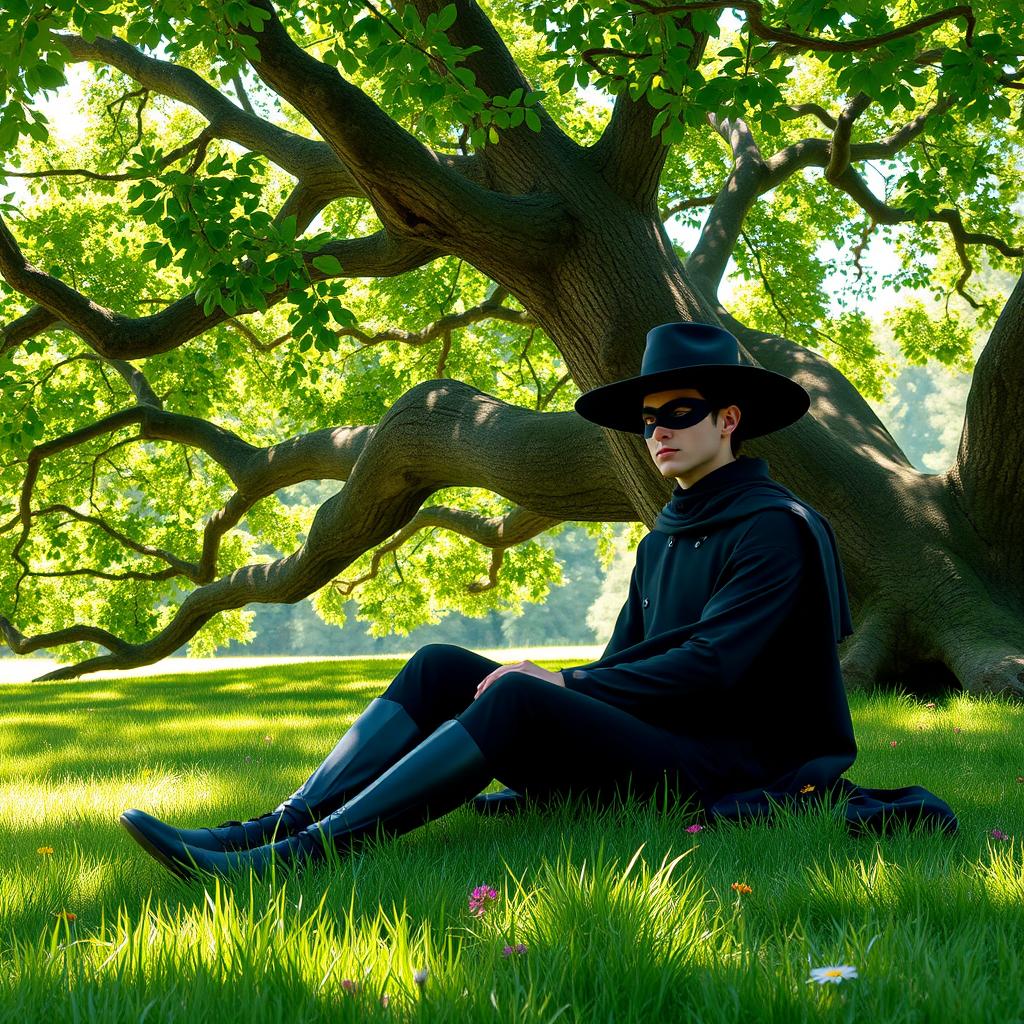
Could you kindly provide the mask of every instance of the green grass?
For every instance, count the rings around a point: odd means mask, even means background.
[[[183,884],[146,855],[116,823],[120,811],[134,805],[187,828],[265,812],[300,784],[372,696],[379,694],[403,663],[375,660],[217,672],[206,675],[0,686],[0,1021],[198,1021],[352,1020],[609,1021],[1019,1021],[1024,1013],[1024,782],[1024,708],[1001,701],[953,696],[934,709],[902,694],[852,697],[860,754],[848,777],[866,787],[922,784],[948,801],[961,819],[959,835],[905,832],[891,837],[849,837],[835,807],[782,817],[774,826],[720,826],[690,835],[685,811],[632,800],[598,811],[578,803],[508,818],[482,818],[466,807],[413,832],[287,879]],[[855,964],[860,977],[835,985],[808,985],[809,966]],[[468,892],[480,883],[495,886],[500,896],[479,920],[468,911]],[[412,980],[421,966],[430,970],[422,990]],[[519,943],[528,951],[504,957],[502,947]],[[753,887],[741,898],[730,887],[737,880]],[[1014,837],[1003,842],[990,837],[994,827]]]

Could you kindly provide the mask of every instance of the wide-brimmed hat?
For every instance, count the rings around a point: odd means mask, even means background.
[[[788,426],[800,418],[810,406],[810,395],[800,384],[781,374],[740,362],[739,343],[735,336],[720,327],[696,322],[674,322],[655,326],[647,334],[640,375],[601,386],[583,393],[575,402],[575,410],[583,417],[602,426],[631,433],[643,434],[642,410],[644,396],[655,392],[683,388],[706,390],[741,408],[741,419],[734,435],[745,439],[764,435]]]

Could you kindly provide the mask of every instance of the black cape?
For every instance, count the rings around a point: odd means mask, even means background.
[[[741,456],[684,490],[677,484],[640,549],[629,595],[604,655],[598,661],[562,672],[567,686],[662,723],[671,719],[677,689],[689,717],[695,716],[706,692],[723,688],[721,706],[705,702],[704,730],[726,721],[725,732],[713,738],[713,749],[724,750],[740,728],[736,714],[729,715],[729,701],[744,705],[764,700],[753,719],[767,721],[774,696],[765,690],[764,676],[786,670],[809,677],[800,702],[808,705],[801,731],[779,744],[798,757],[776,775],[762,753],[749,762],[746,782],[724,792],[710,788],[702,808],[708,819],[769,820],[779,805],[798,810],[825,800],[841,805],[851,833],[882,832],[901,821],[956,831],[956,817],[946,803],[918,785],[890,790],[862,788],[841,776],[855,762],[856,746],[835,645],[853,632],[841,560],[832,527],[819,512],[769,475],[766,460]],[[732,550],[742,546],[765,559],[747,558],[745,572],[750,586],[764,588],[757,602],[745,601],[722,586]],[[796,562],[820,564],[817,590],[796,607]],[[513,790],[477,797],[477,809],[485,813],[506,810],[522,802]],[[776,663],[795,635],[802,638],[799,654],[782,666]],[[771,510],[784,510],[804,525],[801,531],[788,526],[794,521]],[[777,629],[775,647],[762,638]],[[709,657],[709,645],[721,652],[721,661]],[[743,761],[740,746],[728,756]],[[706,556],[692,552],[704,543]]]

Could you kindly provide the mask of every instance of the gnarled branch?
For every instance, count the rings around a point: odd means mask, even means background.
[[[255,40],[260,57],[252,62],[257,74],[310,121],[356,178],[382,221],[395,234],[427,242],[448,252],[466,255],[482,231],[495,242],[496,256],[515,262],[522,259],[524,248],[534,251],[539,240],[558,245],[568,227],[561,200],[553,195],[539,194],[506,195],[481,186],[453,170],[449,164],[402,127],[358,87],[344,78],[337,70],[311,56],[290,37],[268,0],[253,1],[270,15],[259,30],[245,29]]]
[[[554,520],[632,521],[636,513],[624,496],[609,488],[608,449],[602,429],[572,413],[535,413],[512,406],[458,381],[443,379],[418,384],[397,401],[377,426],[343,488],[319,508],[302,548],[272,563],[245,566],[188,594],[170,624],[147,641],[132,645],[101,630],[81,626],[28,638],[0,616],[0,628],[17,654],[78,640],[95,642],[110,652],[55,671],[42,678],[70,678],[105,668],[124,668],[154,662],[178,649],[218,612],[252,603],[293,603],[325,585],[362,553],[376,546],[412,520],[430,493],[451,486],[484,487],[537,515]],[[528,454],[522,464],[505,457],[509,448]],[[411,433],[419,439],[414,449],[406,442]]]

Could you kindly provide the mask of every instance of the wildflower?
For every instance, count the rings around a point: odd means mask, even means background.
[[[44,856],[48,856],[54,854],[54,848],[47,846],[42,846],[37,849],[37,853]]]
[[[953,731],[955,734],[959,734],[961,732],[961,728],[959,727],[955,727],[954,726]]]
[[[752,893],[752,888],[747,884],[740,882],[735,882],[731,884],[731,888],[741,895]]]
[[[77,915],[75,913],[67,911],[59,911],[55,915],[58,919],[62,919],[69,922],[73,922],[77,919]]]
[[[937,706],[935,702],[929,702],[925,704],[925,707],[929,709],[933,709]]]
[[[848,965],[838,965],[815,968],[811,968],[811,977],[807,979],[807,983],[817,982],[819,985],[829,983],[837,984],[848,978],[858,978],[856,966]]]
[[[414,971],[413,978],[415,984],[422,987],[425,983],[429,974],[429,968],[424,967]]]
[[[357,982],[349,978],[345,978],[341,980],[341,987],[346,991],[353,991],[357,990],[359,986]]]
[[[897,741],[893,740],[891,741],[890,742],[890,747],[894,747],[893,748],[897,746]]]
[[[380,1001],[381,1007],[387,1008],[390,1002],[390,998],[388,994],[384,993],[381,997]]]
[[[527,946],[523,943],[519,943],[514,946],[509,945],[505,945],[502,952],[503,957],[507,957],[513,954],[525,954],[527,951]]]
[[[1017,775],[1015,781],[1020,784],[1020,783],[1024,783],[1024,775]]]
[[[699,824],[693,824],[689,826],[684,830],[688,833],[694,834],[699,832],[703,830],[703,826]]]
[[[806,784],[800,788],[800,793],[805,794],[814,791],[816,787],[812,784]]]
[[[272,736],[268,734],[263,737],[263,742],[268,745],[272,744],[273,740]]]
[[[1000,840],[1009,840],[1011,837],[1000,829],[995,828],[991,830],[990,835],[993,839]]]
[[[469,899],[469,911],[478,917],[482,917],[486,911],[487,901],[493,901],[498,899],[498,893],[493,887],[482,885],[473,889]]]

